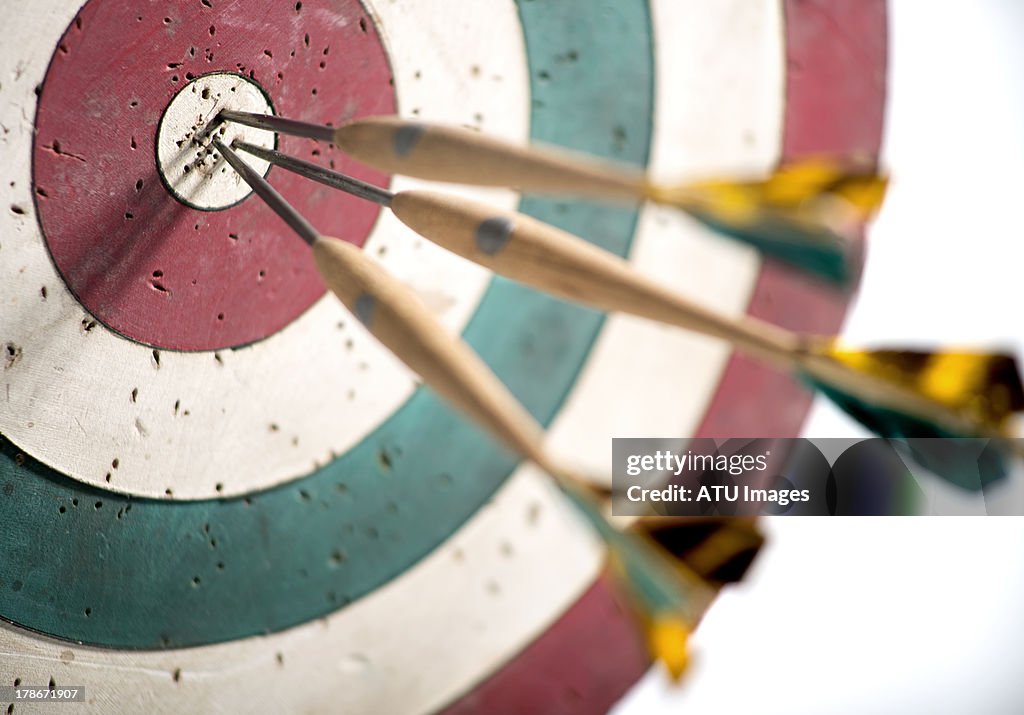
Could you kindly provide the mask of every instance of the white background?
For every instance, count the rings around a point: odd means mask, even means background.
[[[862,519],[777,518],[764,523],[770,540],[746,582],[725,592],[708,613],[692,642],[699,659],[681,688],[674,688],[654,669],[613,711],[618,715],[669,713],[1024,713],[1024,519],[1007,517],[919,517]],[[967,344],[1011,348],[1019,357],[1024,340],[1021,277],[1024,272],[1024,240],[1020,208],[1024,201],[1024,3],[1017,0],[894,0],[890,4],[889,98],[882,158],[894,177],[886,203],[871,231],[869,256],[861,291],[843,332],[852,343],[899,345]],[[860,436],[866,432],[819,399],[804,431],[813,436]]]

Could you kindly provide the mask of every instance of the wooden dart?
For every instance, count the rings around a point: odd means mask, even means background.
[[[654,184],[637,168],[553,147],[521,146],[465,128],[409,121],[390,116],[358,119],[334,128],[272,116],[224,110],[218,118],[270,130],[332,142],[352,157],[383,171],[433,180],[476,185],[510,187],[528,192],[569,195],[629,202],[650,200],[679,208],[714,230],[750,244],[762,252],[841,285],[849,285],[859,272],[860,256],[858,236],[861,226],[880,206],[888,181],[872,167],[817,156],[782,168],[765,178],[707,181],[678,185]]]

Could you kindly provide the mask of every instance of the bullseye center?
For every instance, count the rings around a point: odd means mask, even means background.
[[[273,132],[225,122],[197,143],[194,139],[222,109],[227,109],[273,115],[273,108],[267,96],[257,83],[243,76],[229,73],[216,73],[199,77],[186,84],[170,101],[161,117],[157,141],[157,161],[159,173],[172,195],[187,206],[202,210],[221,210],[235,205],[251,193],[251,189],[209,145],[214,135],[227,145],[236,139],[267,148],[275,148],[275,136]],[[261,174],[266,174],[269,168],[267,162],[243,153],[242,158]]]
[[[384,186],[389,177],[355,163],[328,144],[282,135],[275,144],[273,134],[232,123],[211,123],[221,110],[276,114],[315,124],[396,112],[392,67],[374,26],[359,0],[308,0],[299,11],[296,3],[256,2],[261,23],[253,23],[251,2],[155,3],[167,11],[142,12],[140,4],[117,0],[87,0],[80,23],[72,22],[54,51],[39,93],[31,162],[39,222],[52,259],[68,289],[90,315],[82,327],[101,323],[126,338],[158,349],[208,351],[257,344],[297,322],[323,296],[324,288],[309,250],[249,189],[218,153],[194,138],[209,126],[226,145],[236,137],[255,145],[274,148]],[[361,246],[377,225],[379,206],[349,198],[289,172],[270,171],[271,184],[319,230]],[[312,317],[292,329],[302,336],[319,325]],[[131,59],[117,82],[110,82],[111,68]],[[267,164],[238,152],[259,173],[266,173]]]

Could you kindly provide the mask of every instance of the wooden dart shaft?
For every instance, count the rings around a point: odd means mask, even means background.
[[[541,449],[541,428],[480,359],[465,343],[445,330],[412,291],[386,272],[359,248],[341,240],[323,237],[313,244],[313,255],[326,284],[375,337],[421,377],[434,390],[519,454],[537,463],[546,470],[554,468]]]
[[[595,197],[631,201],[644,198],[645,175],[635,168],[603,162],[590,157],[551,147],[524,147],[464,128],[407,121],[394,117],[373,117],[347,123],[335,130],[334,143],[346,153],[380,170],[426,179],[475,185],[510,187],[525,191]]]
[[[670,324],[724,340],[753,355],[789,367],[792,361],[792,354],[800,345],[800,337],[769,324],[749,319],[728,318],[695,303],[640,273],[625,260],[568,233],[524,215],[430,192],[411,191],[395,194],[390,207],[399,219],[419,234],[464,257],[510,278],[566,299],[587,304],[606,311],[619,311]]]
[[[585,196],[635,202],[645,197],[646,185],[644,174],[633,167],[601,161],[591,157],[552,147],[525,147],[464,128],[407,121],[396,117],[378,117],[356,120],[336,128],[312,124],[269,115],[223,110],[217,118],[269,130],[334,143],[346,153],[378,170],[425,179],[475,185],[509,187],[535,192]]]

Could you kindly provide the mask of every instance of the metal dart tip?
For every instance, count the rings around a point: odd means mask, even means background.
[[[192,137],[192,143],[201,146],[208,136],[221,124],[223,120],[221,116],[223,110],[221,110],[208,121],[205,126]]]
[[[284,118],[273,115],[268,115],[224,109],[218,115],[217,120],[222,121],[229,121],[255,128],[332,143],[334,140],[335,128]]]
[[[276,151],[237,140],[232,144],[239,149],[292,172],[363,199],[387,207],[391,205],[394,194],[387,190],[315,164]]]
[[[312,245],[319,239],[320,235],[312,225],[298,212],[267,182],[265,178],[245,162],[230,148],[218,139],[214,138],[211,144],[264,202],[308,244]]]

